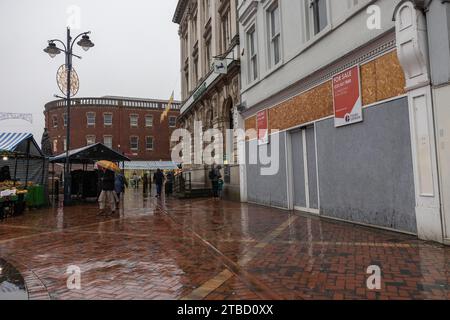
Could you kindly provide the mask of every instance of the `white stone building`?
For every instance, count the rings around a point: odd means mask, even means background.
[[[240,86],[239,39],[237,17],[237,0],[179,0],[174,16],[173,21],[180,25],[179,32],[181,47],[181,66],[182,100],[181,115],[179,121],[182,127],[194,133],[194,121],[202,121],[204,131],[211,128],[219,129],[225,136],[225,130],[235,128],[238,124],[235,116],[237,107],[240,103]],[[239,165],[233,165],[233,159],[226,158],[223,173],[225,184],[224,194],[226,198],[239,200]],[[184,166],[192,171],[192,183],[200,188],[209,186],[208,175],[209,165],[198,165]],[[227,70],[226,74],[214,72],[212,65],[215,59],[219,59],[225,63]],[[227,145],[225,149],[233,149],[234,145]]]
[[[279,141],[279,169],[275,175],[265,176],[261,174],[262,163],[245,165],[241,171],[241,196],[250,202],[292,210],[300,210],[326,217],[418,235],[422,239],[449,242],[450,236],[449,140],[448,93],[450,75],[449,36],[449,3],[440,1],[360,0],[238,0],[239,31],[241,42],[241,104],[246,107],[240,114],[246,129],[256,129],[263,124],[270,130],[280,130],[270,136],[269,142],[256,147],[263,152]],[[352,81],[359,81],[358,99],[356,106],[360,103],[360,120],[351,125],[337,126],[337,83],[350,72]],[[247,142],[247,158],[251,147],[258,143],[257,139]],[[346,114],[344,120],[348,123],[353,115]]]

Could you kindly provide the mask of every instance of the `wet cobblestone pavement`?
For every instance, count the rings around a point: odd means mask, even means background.
[[[0,287],[9,286],[9,290],[17,293],[16,299],[27,298],[24,285],[20,285],[20,278],[25,283],[29,299],[206,299],[210,300],[261,299],[450,299],[450,248],[431,243],[419,242],[415,237],[328,220],[306,215],[252,205],[207,199],[187,200],[144,198],[140,192],[129,191],[120,213],[110,217],[98,217],[96,204],[88,204],[68,208],[31,211],[22,216],[0,221],[0,264]],[[382,273],[382,290],[368,290],[366,283],[368,277],[367,268],[372,265],[380,266]],[[69,265],[81,268],[81,290],[68,290],[67,284]],[[4,292],[0,289],[0,300],[8,298]],[[15,267],[16,272],[5,271]],[[12,289],[11,283],[15,283],[16,291]]]

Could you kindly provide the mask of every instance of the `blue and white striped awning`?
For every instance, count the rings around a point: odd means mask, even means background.
[[[32,137],[33,135],[29,133],[0,133],[0,151],[12,152],[16,151],[17,146],[22,142]]]
[[[132,161],[130,162],[125,162],[122,167],[123,169],[128,170],[151,170],[153,171],[158,169],[158,168],[162,170],[174,170],[178,168],[177,164],[175,162],[169,161]]]

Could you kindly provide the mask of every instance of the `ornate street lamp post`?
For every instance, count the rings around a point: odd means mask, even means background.
[[[44,49],[44,52],[48,53],[52,59],[62,52],[65,52],[65,64],[62,73],[58,72],[58,84],[65,97],[67,109],[66,118],[66,162],[64,178],[64,205],[66,206],[71,204],[71,179],[69,154],[70,146],[70,117],[71,97],[77,93],[78,89],[78,78],[75,71],[73,70],[72,59],[74,56],[80,59],[82,57],[73,54],[73,46],[80,37],[82,38],[76,43],[86,51],[94,46],[89,37],[90,32],[83,32],[73,39],[71,38],[70,28],[67,28],[67,37],[66,44],[62,41],[58,39],[49,40],[47,48]],[[63,49],[57,47],[56,42],[62,45]]]

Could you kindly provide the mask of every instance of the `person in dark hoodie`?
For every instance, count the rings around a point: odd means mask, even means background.
[[[120,173],[115,175],[115,191],[117,195],[117,203],[122,202],[123,200],[123,196],[125,192],[125,188],[128,188],[128,183],[125,177]]]

